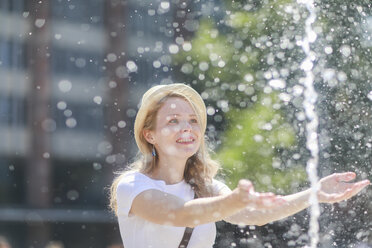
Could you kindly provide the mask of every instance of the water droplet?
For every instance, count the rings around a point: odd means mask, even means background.
[[[257,134],[255,135],[254,135],[253,139],[257,142],[262,142],[263,140],[263,136]]]
[[[79,68],[84,68],[86,65],[86,60],[83,58],[77,58],[75,61],[75,65]]]
[[[289,94],[285,93],[280,93],[279,96],[280,99],[285,102],[289,102],[291,100],[291,96]]]
[[[169,52],[172,54],[177,54],[179,51],[179,47],[175,44],[171,44],[169,47]]]
[[[335,77],[335,70],[333,69],[325,69],[323,75],[323,79],[326,81],[328,81]]]
[[[243,91],[246,89],[246,85],[244,84],[239,84],[238,86],[238,90],[242,92]]]
[[[57,108],[60,110],[65,110],[67,106],[66,102],[62,101],[59,101],[57,104]]]
[[[181,68],[181,72],[183,72],[185,74],[191,74],[193,70],[193,66],[189,63],[184,63],[186,64],[183,64]]]
[[[293,87],[293,95],[296,96],[300,96],[303,92],[303,87],[298,85],[297,85]]]
[[[270,86],[275,89],[281,89],[285,88],[286,84],[286,82],[284,80],[280,79],[272,79],[274,80],[270,80],[269,83]]]
[[[111,132],[113,133],[117,132],[118,128],[115,126],[111,126],[110,129]]]
[[[136,110],[134,109],[128,109],[126,112],[127,116],[131,118],[134,117],[135,117],[136,113]]]
[[[333,51],[332,47],[328,46],[324,48],[325,53],[327,54],[331,54]]]
[[[106,155],[112,152],[113,147],[112,147],[111,143],[110,143],[107,141],[103,141],[99,143],[97,148],[99,153]]]
[[[227,64],[222,60],[220,60],[217,65],[218,65],[218,67],[222,68]]]
[[[126,64],[126,66],[129,72],[136,72],[138,68],[137,67],[137,66],[134,61],[128,61]]]
[[[297,119],[300,121],[304,121],[306,118],[305,113],[304,112],[300,112],[296,114]]]
[[[110,62],[115,62],[117,60],[117,56],[113,53],[109,53],[108,55],[107,53],[107,60]]]
[[[269,131],[272,130],[272,124],[270,123],[265,123],[261,128],[261,129]]]
[[[118,127],[120,128],[124,128],[126,126],[126,122],[122,120],[118,122]]]
[[[69,190],[67,193],[67,197],[68,199],[73,201],[78,199],[79,198],[79,194],[78,191],[74,190]]]
[[[209,106],[208,108],[207,106],[207,114],[211,116],[215,114],[215,109],[213,107]]]
[[[93,163],[93,166],[94,170],[100,170],[102,167],[103,166],[99,163],[95,163],[97,162]]]
[[[155,11],[154,9],[149,9],[148,12],[149,17],[150,16],[154,16],[156,12]]]
[[[219,58],[218,54],[214,53],[212,53],[209,55],[209,59],[212,61],[215,61]]]
[[[170,7],[170,3],[166,1],[162,1],[160,4],[160,7],[165,10],[169,9]]]
[[[122,66],[118,66],[115,71],[115,74],[120,78],[126,78],[128,76],[128,72],[126,67]],[[132,65],[132,63],[129,64]]]
[[[293,154],[292,158],[293,156],[293,159],[297,160],[301,158],[301,155],[298,153],[294,153],[296,154]]]
[[[137,50],[138,53],[141,54],[145,52],[145,49],[142,47],[138,47]],[[115,60],[116,60],[116,59],[115,58]]]
[[[160,68],[161,66],[161,62],[158,60],[154,61],[153,62],[153,67],[156,68]]]
[[[340,51],[342,55],[346,57],[350,56],[351,52],[351,48],[347,45],[343,45],[342,47],[341,45]]]
[[[70,81],[68,80],[61,80],[58,84],[59,90],[64,93],[66,93],[70,91],[72,87],[72,85]]]
[[[93,99],[94,102],[99,105],[100,104],[102,103],[102,97],[100,96],[95,96]]]
[[[244,80],[248,82],[252,82],[254,79],[252,75],[251,74],[247,74],[244,76]]]
[[[109,88],[116,88],[117,84],[115,81],[110,81],[109,84]]]
[[[338,71],[337,78],[337,79],[341,81],[342,82],[346,81],[347,79],[347,74],[345,72],[341,71],[339,73]]]
[[[263,92],[266,94],[270,94],[272,92],[272,88],[267,86],[265,88],[264,86]]]
[[[67,117],[71,117],[72,115],[72,111],[70,109],[66,109],[65,111],[64,109],[64,115]]]
[[[77,124],[77,122],[75,118],[71,117],[67,119],[66,122],[66,126],[70,128],[74,128]]]
[[[208,63],[206,62],[200,62],[199,65],[199,69],[202,71],[207,71],[209,67]]]
[[[116,160],[116,159],[115,155],[110,155],[106,157],[105,161],[110,164],[114,163]]]
[[[183,50],[186,51],[186,52],[191,50],[192,48],[192,46],[190,42],[185,42],[182,46]]]
[[[43,27],[45,23],[45,19],[36,19],[35,22],[35,26],[39,28]]]

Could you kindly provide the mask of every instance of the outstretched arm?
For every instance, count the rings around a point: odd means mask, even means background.
[[[281,197],[287,202],[284,204],[278,205],[270,209],[246,208],[235,214],[224,219],[226,221],[234,224],[255,225],[262,225],[285,218],[303,210],[310,205],[308,200],[310,195],[310,189],[304,191]],[[318,199],[320,203],[333,203],[348,199],[355,195],[365,187],[371,183],[367,180],[354,183],[349,182],[354,179],[356,175],[352,172],[348,172],[344,173],[335,173],[320,180],[320,189],[318,193]],[[229,190],[225,189],[221,194],[227,194]]]
[[[195,199],[187,202],[178,197],[158,190],[150,189],[139,194],[133,201],[131,208],[130,213],[136,215],[141,218],[154,223],[168,225],[186,227],[184,226],[192,227],[206,223],[218,221],[235,214],[248,206],[255,206],[263,209],[267,209],[284,203],[284,201],[271,193],[260,194],[259,197],[252,191],[253,186],[248,180],[241,180],[237,188],[222,195],[212,197]]]

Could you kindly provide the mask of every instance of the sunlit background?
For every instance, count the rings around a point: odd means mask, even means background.
[[[304,95],[304,73],[299,66],[306,56],[299,45],[305,34],[305,21],[309,13],[302,4],[289,0],[240,0],[236,1],[212,0],[26,0],[0,0],[0,237],[6,238],[12,247],[106,248],[122,247],[116,218],[108,210],[108,188],[115,174],[133,160],[137,152],[133,136],[133,124],[141,95],[152,85],[179,82],[188,83],[201,94],[207,106],[208,122],[207,135],[214,158],[220,161],[222,168],[218,177],[233,189],[240,178],[251,179],[258,191],[270,191],[280,194],[294,193],[309,186],[305,166],[310,155],[306,147],[306,118],[303,107]],[[313,26],[318,37],[311,47],[315,57],[314,84],[318,95],[316,110],[319,116],[319,156],[318,175],[324,176],[334,172],[355,171],[358,179],[372,179],[372,13],[370,0],[341,1],[333,0],[315,1],[317,19]],[[350,201],[332,205],[321,205],[320,230],[320,247],[372,247],[372,190],[368,189]],[[263,226],[236,227],[222,222],[217,223],[218,232],[215,247],[303,247],[309,243],[307,210],[287,219]]]

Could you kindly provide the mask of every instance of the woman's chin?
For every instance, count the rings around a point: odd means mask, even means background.
[[[187,159],[194,155],[198,151],[198,147],[194,145],[178,145],[176,146],[169,146],[165,151],[168,156],[176,156],[182,158]]]
[[[184,158],[187,159],[191,157],[198,152],[197,151],[196,149],[187,149],[189,150],[184,149],[182,151],[181,149],[178,153],[179,156]]]

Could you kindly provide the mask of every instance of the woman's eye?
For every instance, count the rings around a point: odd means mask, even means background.
[[[171,123],[178,123],[178,120],[176,119],[172,119],[168,122]]]
[[[194,123],[198,123],[197,119],[191,119],[191,121],[189,122]]]

